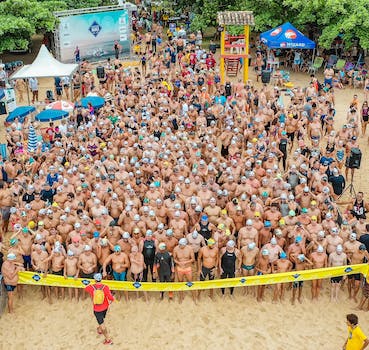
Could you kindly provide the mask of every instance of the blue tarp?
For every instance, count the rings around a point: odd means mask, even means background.
[[[16,108],[11,112],[9,114],[5,121],[9,123],[13,122],[17,117],[22,124],[24,121],[24,117],[36,110],[36,108],[32,106],[21,106]]]
[[[81,99],[80,103],[82,106],[82,107],[86,108],[88,107],[88,103],[91,103],[92,107],[97,109],[103,107],[105,103],[105,99],[103,97],[95,96],[88,96],[86,97]]]
[[[48,122],[62,119],[68,116],[69,115],[68,112],[65,111],[48,109],[41,112],[35,117],[36,120],[42,122]]]
[[[0,100],[4,98],[5,96],[5,94],[4,89],[0,89]]]
[[[287,22],[282,25],[265,32],[260,35],[261,40],[268,48],[275,49],[314,49],[317,44],[305,36],[290,23]]]

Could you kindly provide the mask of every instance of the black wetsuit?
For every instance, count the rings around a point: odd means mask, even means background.
[[[236,258],[237,260],[236,254],[233,250],[233,252],[226,251],[223,255],[221,259],[221,267],[223,271],[221,275],[221,279],[231,278],[235,278],[236,262]],[[230,290],[232,296],[233,292],[234,288],[232,286]],[[222,294],[226,293],[224,288],[222,288],[222,290]]]
[[[205,240],[206,240],[210,239],[212,234],[211,235],[211,230],[209,228],[209,222],[205,225],[201,223],[201,220],[199,224],[200,228],[199,233],[203,236]]]
[[[143,271],[143,282],[147,282],[148,275],[148,271],[150,268],[151,276],[153,273],[153,268],[155,257],[155,241],[153,240],[144,240],[143,251],[144,260],[146,267]],[[153,277],[153,282],[157,281]]]
[[[159,278],[160,282],[171,282],[171,277],[173,266],[173,261],[172,256],[167,252],[163,252],[165,253],[158,252],[155,256],[154,260],[154,264],[159,266],[158,267],[158,271],[157,271]]]

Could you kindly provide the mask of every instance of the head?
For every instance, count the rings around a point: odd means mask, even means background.
[[[347,314],[346,316],[347,324],[352,327],[357,325],[358,323],[358,316],[355,314]]]

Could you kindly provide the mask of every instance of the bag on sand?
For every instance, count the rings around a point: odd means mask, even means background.
[[[105,295],[103,290],[104,286],[98,288],[95,286],[93,286],[94,290],[93,295],[93,304],[98,305],[102,305],[104,303]]]

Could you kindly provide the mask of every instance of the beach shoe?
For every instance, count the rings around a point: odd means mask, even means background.
[[[111,339],[107,340],[105,339],[103,343],[105,345],[113,345],[113,343]]]

